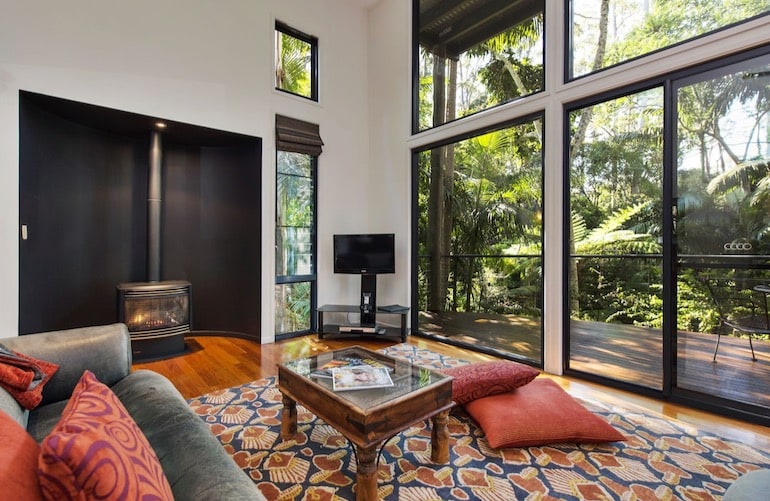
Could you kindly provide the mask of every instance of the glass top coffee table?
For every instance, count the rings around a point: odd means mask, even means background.
[[[386,441],[400,432],[428,418],[432,418],[431,461],[442,464],[449,462],[449,437],[447,427],[448,414],[452,406],[452,378],[431,370],[360,347],[355,346],[289,362],[278,365],[278,387],[283,396],[282,426],[281,433],[284,440],[293,438],[297,431],[297,415],[296,404],[299,403],[346,437],[355,447],[357,463],[356,496],[357,501],[377,499],[377,449]],[[386,368],[393,385],[375,388],[336,390],[330,374],[332,366],[366,365]]]

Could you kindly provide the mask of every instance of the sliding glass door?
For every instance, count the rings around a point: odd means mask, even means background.
[[[542,365],[542,117],[537,117],[497,130],[486,132],[416,153],[417,211],[419,215],[417,233],[418,251],[417,288],[412,304],[418,305],[418,327],[420,332],[447,342],[522,360],[537,365]]]
[[[715,70],[703,72],[675,82],[672,92],[676,101],[676,284],[677,290],[676,385],[679,389],[731,401],[729,405],[770,407],[770,395],[766,390],[770,383],[770,317],[766,308],[770,289],[770,56],[763,56]]]
[[[567,283],[569,294],[569,368],[583,373],[658,390],[663,389],[663,289],[662,218],[663,190],[663,87],[656,87],[576,107],[568,115],[570,129],[569,180],[569,239]]]
[[[725,412],[770,418],[770,397],[765,390],[770,383],[770,97],[770,55],[765,51],[686,71],[650,82],[645,87],[570,106],[567,112],[570,143],[568,170],[569,228],[565,230],[568,341],[567,372]]]

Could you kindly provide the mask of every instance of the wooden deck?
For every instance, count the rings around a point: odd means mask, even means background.
[[[676,357],[677,387],[701,392],[737,401],[770,408],[770,395],[766,390],[770,385],[770,341],[753,340],[757,361],[752,361],[748,339],[723,335],[717,357],[717,363],[711,362],[717,335],[681,331],[678,335]],[[573,321],[570,336],[570,368],[584,372],[660,390],[663,384],[662,355],[662,331],[630,325],[610,324],[598,322]],[[476,313],[420,313],[420,327],[422,331],[471,346],[481,344],[493,349],[511,353],[536,361],[541,360],[540,325],[538,321],[514,316]]]

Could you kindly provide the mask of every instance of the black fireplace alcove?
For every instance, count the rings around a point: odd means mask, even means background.
[[[147,195],[150,137],[159,119],[29,92],[20,91],[20,157],[19,334],[23,334],[116,322],[116,285],[148,280]],[[261,212],[261,138],[164,120],[160,280],[189,280],[193,289],[194,331],[260,338]]]

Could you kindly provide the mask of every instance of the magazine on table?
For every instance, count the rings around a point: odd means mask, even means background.
[[[332,379],[332,370],[336,368],[369,365],[367,366],[386,368],[389,372],[393,372],[393,368],[389,367],[382,363],[372,358],[348,357],[342,357],[344,358],[334,359],[322,365],[312,372],[310,373],[310,377]]]
[[[352,366],[331,368],[332,375],[333,391],[339,391],[392,387],[393,383],[387,367],[377,367],[365,364]]]

